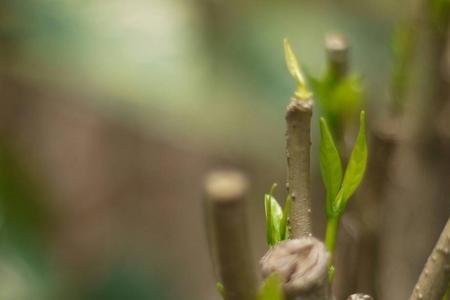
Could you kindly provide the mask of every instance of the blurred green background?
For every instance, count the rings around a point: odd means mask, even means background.
[[[351,69],[359,74],[364,81],[366,106],[380,107],[387,104],[393,57],[391,41],[396,27],[407,19],[412,9],[409,1],[344,0],[340,1],[134,0],[123,1],[27,0],[1,0],[0,8],[0,299],[219,299],[214,289],[215,280],[205,237],[201,200],[203,175],[209,170],[220,167],[238,167],[248,174],[252,183],[249,212],[255,259],[265,252],[262,196],[274,181],[281,184],[285,179],[284,138],[284,109],[296,86],[285,68],[282,43],[284,37],[288,37],[307,73],[319,76],[325,69],[324,36],[332,31],[345,34],[351,46]],[[314,116],[313,161],[317,200],[322,198],[317,155],[317,110]],[[323,204],[316,204],[317,233],[323,233]]]

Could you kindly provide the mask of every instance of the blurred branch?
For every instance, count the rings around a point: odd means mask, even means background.
[[[325,46],[327,55],[328,69],[335,79],[337,81],[341,80],[347,75],[349,66],[349,46],[347,41],[344,36],[339,34],[334,33],[326,36],[325,41]]]
[[[390,83],[391,100],[390,115],[394,116],[399,116],[403,112],[406,99],[405,98],[407,91],[408,83],[410,82],[417,45],[418,36],[420,31],[420,24],[423,23],[420,17],[420,13],[419,13],[421,6],[419,7],[414,15],[405,25],[398,28],[394,36],[393,43],[394,60],[392,72],[392,77]]]
[[[420,24],[412,28],[420,44],[414,47],[421,51],[421,58],[426,58],[419,78],[430,86],[425,90],[416,87],[412,95],[416,101],[404,108],[401,131],[393,135],[396,139],[396,145],[392,155],[392,163],[385,175],[390,180],[386,186],[386,195],[382,198],[384,203],[381,211],[390,211],[395,213],[385,214],[380,226],[381,237],[380,272],[381,297],[386,300],[406,298],[408,289],[415,282],[415,275],[420,271],[420,266],[413,263],[426,257],[428,251],[424,245],[431,244],[435,233],[439,230],[436,226],[447,219],[448,198],[444,195],[448,195],[448,154],[444,151],[436,133],[436,122],[448,99],[450,90],[442,75],[442,62],[444,57],[449,19],[448,9],[441,11],[436,19],[435,3],[445,1],[422,1],[415,17]],[[411,224],[411,216],[420,215]],[[419,245],[413,248],[408,246],[412,244]],[[395,282],[390,278],[400,278]],[[423,199],[430,199],[425,203]]]
[[[447,289],[450,279],[450,217],[441,234],[439,239],[427,261],[425,266],[411,295],[410,300],[441,300]]]
[[[250,247],[245,214],[245,203],[244,198],[246,194],[247,186],[247,180],[243,175],[237,172],[226,171],[212,173],[208,176],[205,185],[205,196],[210,206],[212,216],[211,221],[213,229],[213,238],[215,249],[217,253],[217,260],[220,273],[224,288],[225,296],[225,300],[254,300],[256,295],[257,287],[257,282]]]

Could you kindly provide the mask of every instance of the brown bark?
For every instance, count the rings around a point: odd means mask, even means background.
[[[416,285],[411,295],[410,300],[441,300],[450,282],[450,217],[441,234],[439,239],[427,261]]]
[[[206,181],[205,188],[206,200],[210,208],[211,214],[212,238],[214,246],[214,251],[217,255],[217,262],[220,275],[225,291],[225,300],[254,300],[256,296],[257,287],[257,279],[250,248],[244,200],[247,188],[247,180],[238,172],[218,172],[210,174]]]
[[[290,237],[295,238],[306,237],[311,236],[312,229],[311,212],[311,193],[310,170],[310,160],[311,134],[310,132],[313,103],[313,99],[299,100],[293,98],[287,108],[286,115],[286,121],[287,125],[286,138],[287,176],[287,189],[292,198],[292,204],[289,218],[290,230]]]

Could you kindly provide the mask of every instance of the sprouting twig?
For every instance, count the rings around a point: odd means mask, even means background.
[[[256,295],[257,287],[256,274],[250,249],[245,212],[245,206],[244,197],[246,193],[247,185],[247,180],[238,172],[227,171],[211,173],[207,178],[205,185],[205,196],[211,213],[212,239],[214,244],[220,276],[224,287],[224,296],[225,300],[254,300]]]
[[[332,34],[328,34],[325,39],[325,46],[327,54],[328,66],[329,72],[331,72],[336,80],[340,80],[347,75],[348,68],[349,64],[349,46],[347,41],[343,35],[334,33]]]
[[[307,237],[311,235],[312,227],[311,223],[310,158],[311,136],[310,132],[313,103],[312,93],[307,89],[301,69],[297,59],[288,42],[285,38],[284,45],[286,63],[290,73],[297,83],[297,89],[290,103],[287,107],[286,116],[287,129],[286,134],[287,177],[287,189],[292,201],[289,217],[290,227],[290,238],[294,238]]]
[[[428,259],[416,285],[410,297],[410,300],[441,300],[446,290],[450,280],[450,218],[449,218],[443,230],[437,243]]]
[[[280,276],[283,288],[287,299],[318,300],[327,300],[332,299],[328,279],[328,270],[327,266],[328,256],[325,246],[322,242],[312,237],[283,241],[271,248],[261,260],[262,275],[266,278],[275,272]]]
[[[311,212],[310,170],[310,154],[311,140],[310,131],[313,102],[312,98],[304,100],[300,100],[293,98],[287,108],[286,115],[287,130],[286,133],[286,146],[287,168],[287,184],[288,192],[291,196],[292,201],[289,221],[290,223],[290,238],[297,238],[310,236],[312,231]]]

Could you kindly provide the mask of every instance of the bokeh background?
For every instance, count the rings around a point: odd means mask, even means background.
[[[279,198],[285,196],[284,110],[296,86],[285,67],[282,42],[288,36],[305,70],[314,76],[320,76],[326,68],[325,34],[336,32],[345,35],[350,45],[350,69],[362,79],[364,94],[360,107],[367,109],[370,135],[369,169],[362,188],[353,200],[343,224],[339,245],[344,272],[336,283],[337,299],[342,299],[352,291],[369,292],[384,299],[399,299],[407,297],[450,211],[450,187],[449,114],[445,57],[446,24],[426,26],[429,13],[420,4],[437,1],[344,0],[340,1],[134,0],[85,1],[67,0],[0,0],[0,299],[109,299],[220,299],[214,287],[216,280],[207,245],[202,206],[202,185],[205,174],[216,168],[237,168],[246,173],[251,182],[248,204],[249,227],[255,262],[266,250],[264,227],[263,195],[275,181],[279,184]],[[318,107],[313,118],[312,174],[316,236],[322,237],[324,229],[324,194],[318,167]],[[406,69],[404,109],[390,113],[394,101],[393,82],[398,65]],[[405,27],[407,47],[416,49],[403,65],[396,56],[395,37]],[[350,125],[349,139],[353,144],[355,129]]]

